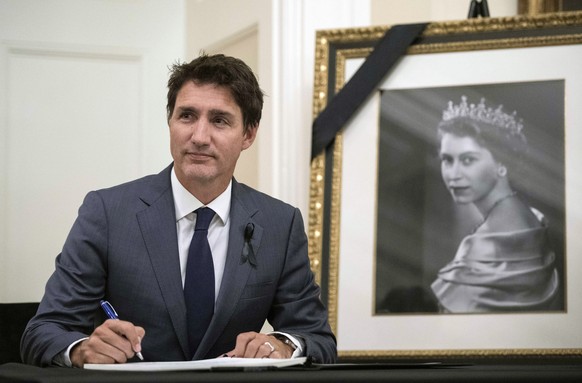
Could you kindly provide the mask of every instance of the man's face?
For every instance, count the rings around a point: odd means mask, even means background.
[[[232,96],[228,88],[211,84],[197,84],[190,81],[185,83],[178,93],[173,113],[169,121],[171,153],[174,160],[174,166],[177,177],[181,183],[203,203],[208,203],[225,190],[233,175],[236,163],[241,152],[251,146],[256,136],[257,127],[250,128],[244,134],[242,111]]]

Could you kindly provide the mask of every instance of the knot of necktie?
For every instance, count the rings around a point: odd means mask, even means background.
[[[209,225],[213,218],[215,214],[213,210],[207,207],[203,207],[195,210],[196,216],[195,231],[203,230],[204,231],[208,230]]]

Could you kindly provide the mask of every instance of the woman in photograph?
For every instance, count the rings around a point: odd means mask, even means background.
[[[478,105],[468,103],[464,95],[459,105],[449,104],[438,127],[442,179],[456,204],[473,204],[482,216],[480,223],[462,241],[453,260],[440,270],[431,287],[439,303],[440,311],[453,313],[550,310],[558,291],[558,275],[554,265],[555,256],[548,241],[547,224],[542,213],[527,205],[512,188],[509,177],[516,172],[519,162],[527,148],[522,122],[517,119],[516,115],[503,112],[502,107],[487,107],[483,98]]]

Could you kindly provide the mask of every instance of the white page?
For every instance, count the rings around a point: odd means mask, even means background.
[[[159,362],[140,362],[120,364],[85,364],[83,368],[93,370],[133,371],[169,371],[192,370],[210,370],[216,368],[246,368],[285,367],[305,364],[306,357],[287,359],[249,358],[234,358],[222,357],[220,358],[191,361]]]

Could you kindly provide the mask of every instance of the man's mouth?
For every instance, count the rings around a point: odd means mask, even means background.
[[[212,158],[212,155],[207,153],[193,152],[190,152],[186,153],[187,157],[194,161],[204,161],[208,160]]]

